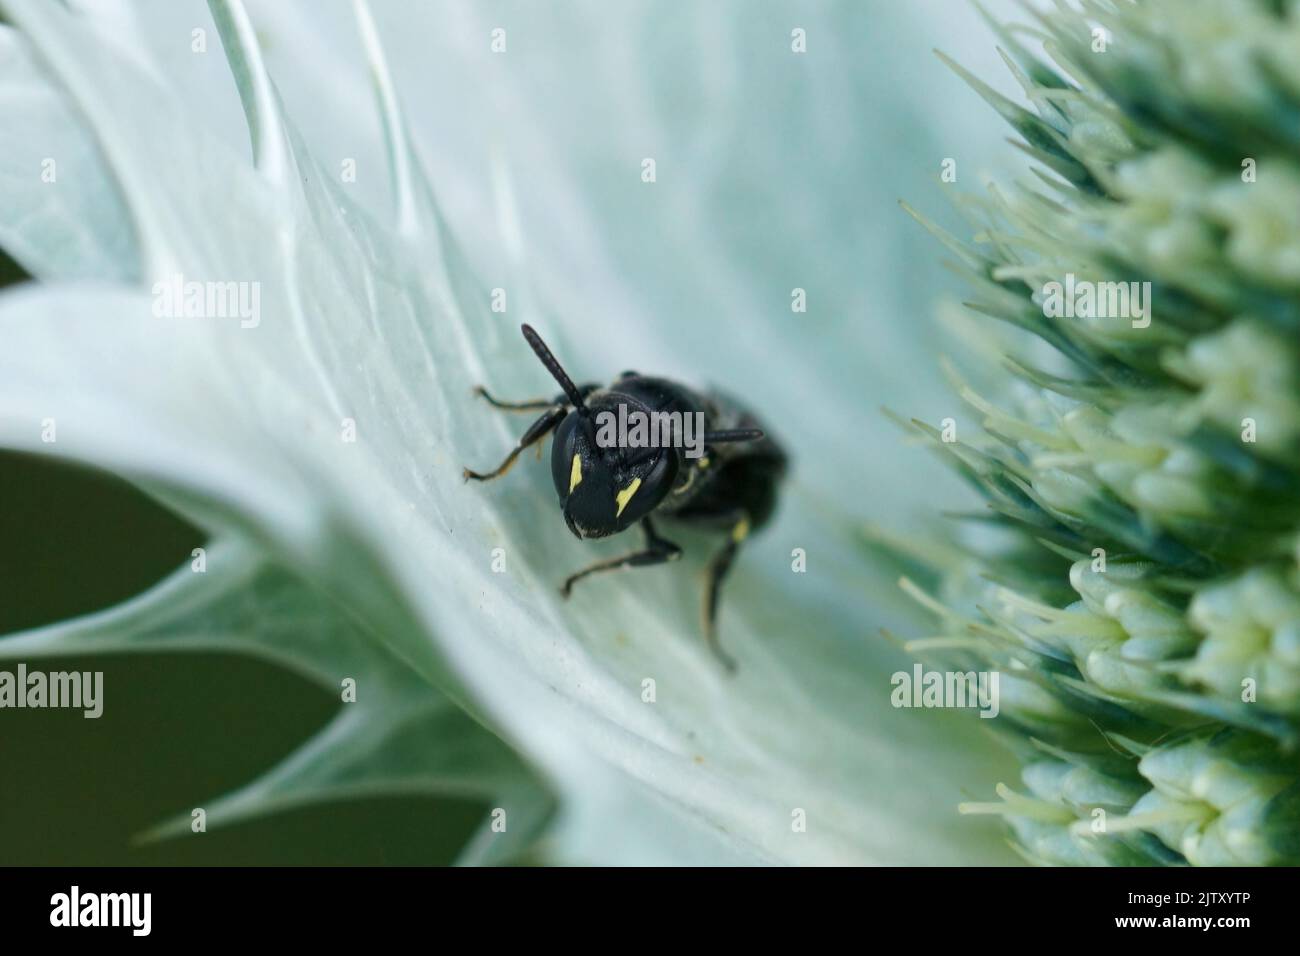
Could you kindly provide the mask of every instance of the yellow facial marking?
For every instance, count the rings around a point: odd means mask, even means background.
[[[571,495],[573,491],[582,480],[582,473],[580,456],[575,454],[572,460],[569,492]]]
[[[740,521],[733,527],[732,534],[732,540],[737,543],[743,541],[747,536],[750,530],[750,523],[748,517],[742,517]]]
[[[642,480],[638,477],[633,480],[628,486],[616,494],[617,509],[616,516],[620,515],[639,488]]]
[[[701,469],[706,469],[710,466],[710,461],[708,457],[701,457],[698,462],[698,467]]]

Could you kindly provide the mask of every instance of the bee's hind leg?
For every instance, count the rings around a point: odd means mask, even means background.
[[[717,622],[718,602],[722,583],[730,569],[740,545],[749,534],[751,522],[748,513],[742,510],[737,513],[726,543],[714,556],[708,565],[703,604],[702,623],[705,639],[710,649],[728,671],[734,673],[737,669],[737,661],[723,650],[717,635]]]

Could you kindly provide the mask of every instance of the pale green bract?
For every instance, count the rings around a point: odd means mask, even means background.
[[[0,188],[0,242],[39,282],[0,298],[0,440],[6,447],[80,461],[125,476],[210,533],[206,574],[182,564],[171,579],[117,609],[0,640],[6,658],[99,650],[222,649],[264,656],[335,690],[346,677],[357,680],[358,699],[276,770],[208,807],[211,826],[309,801],[377,793],[447,793],[477,797],[508,812],[505,835],[486,828],[465,850],[466,862],[499,862],[537,851],[552,860],[598,862],[973,862],[1007,858],[995,832],[954,814],[963,786],[985,787],[992,774],[974,720],[896,712],[887,703],[893,651],[874,641],[855,579],[864,558],[831,531],[841,518],[794,492],[777,527],[755,541],[728,595],[721,631],[743,670],[730,679],[707,653],[697,632],[698,560],[630,582],[619,578],[560,602],[555,571],[601,553],[569,539],[542,470],[516,469],[509,488],[463,486],[461,465],[495,460],[520,426],[475,404],[469,390],[480,381],[509,394],[553,390],[509,323],[501,321],[440,217],[406,132],[376,32],[364,5],[356,5],[358,48],[368,61],[385,135],[394,208],[388,222],[370,216],[313,160],[265,71],[253,27],[238,1],[210,5],[250,129],[254,164],[211,134],[129,39],[129,21],[72,12],[45,0],[4,0],[11,27],[0,28],[5,153]],[[260,324],[154,316],[153,284],[179,275],[191,280],[260,282]],[[835,601],[801,596],[788,557],[800,544],[850,584]],[[582,339],[557,321],[547,336],[571,365],[581,363]],[[44,156],[58,159],[58,185],[33,185]],[[802,396],[810,416],[837,398],[810,385]],[[508,573],[491,572],[494,548],[503,549]],[[644,679],[656,680],[657,702],[642,701]],[[45,421],[57,424],[57,442],[40,441]],[[186,833],[184,820],[162,825],[161,834]],[[341,440],[347,419],[355,423],[356,442]]]

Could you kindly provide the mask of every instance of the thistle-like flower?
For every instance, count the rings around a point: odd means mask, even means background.
[[[981,493],[1004,536],[928,566],[933,575],[905,586],[939,615],[942,635],[913,645],[963,653],[1004,673],[1000,727],[1022,764],[1023,788],[999,786],[1000,801],[966,803],[965,812],[1001,814],[1026,857],[1048,863],[1263,865],[1300,863],[1300,338],[1300,5],[1262,0],[1086,0],[1032,13],[1032,28],[995,27],[1032,110],[1010,102],[967,73],[966,78],[1014,128],[1034,164],[1033,179],[964,203],[977,230],[971,242],[940,234],[971,286],[970,308],[1037,337],[1005,358],[989,381],[1011,380],[997,397],[958,381],[959,392],[983,421],[978,438],[917,426]],[[1030,53],[1030,40],[1041,40],[1046,58]]]

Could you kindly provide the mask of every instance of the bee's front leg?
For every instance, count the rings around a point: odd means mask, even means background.
[[[467,468],[463,470],[463,476],[466,481],[470,480],[485,481],[494,479],[506,473],[522,451],[545,437],[563,420],[568,413],[567,405],[555,405],[533,423],[521,438],[516,446],[496,469],[487,473],[478,473]]]
[[[640,523],[646,537],[646,546],[643,550],[596,563],[575,573],[567,578],[561,588],[562,595],[567,598],[574,583],[592,574],[627,567],[651,566],[678,559],[682,553],[680,547],[672,542],[660,537],[647,516]]]

